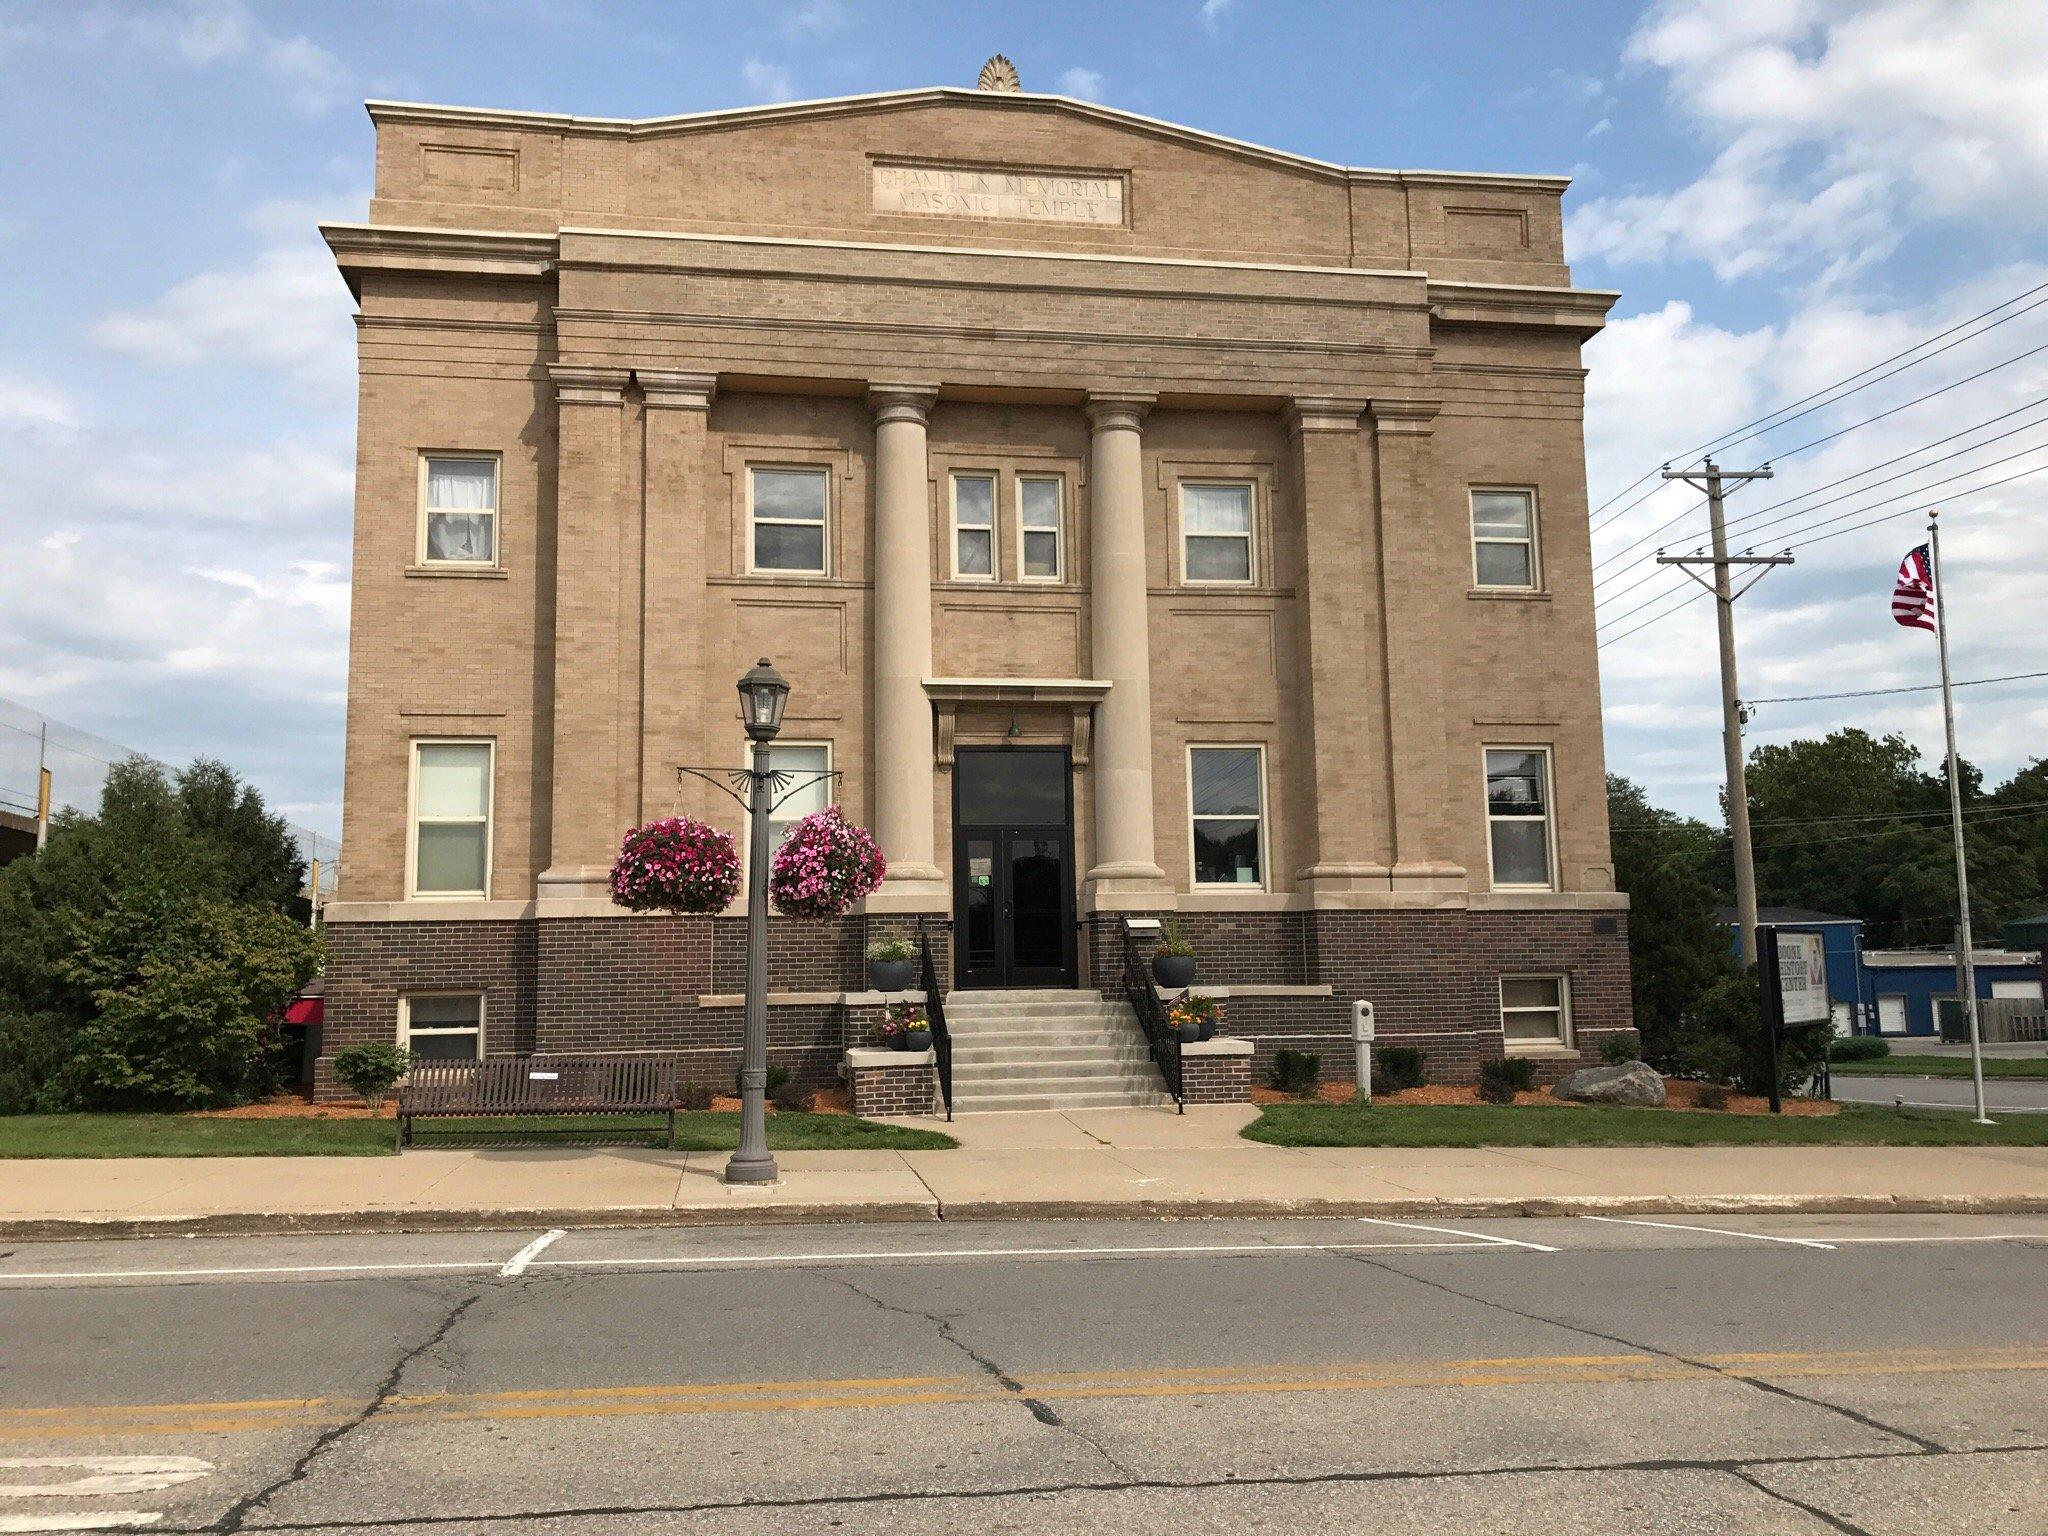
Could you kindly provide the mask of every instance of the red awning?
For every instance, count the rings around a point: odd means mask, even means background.
[[[322,1024],[324,1020],[324,998],[297,998],[288,1005],[284,1014],[284,1022],[288,1024],[313,1026]]]

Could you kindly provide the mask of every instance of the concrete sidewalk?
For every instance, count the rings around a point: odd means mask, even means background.
[[[1688,1148],[1281,1148],[1245,1141],[1237,1134],[1256,1111],[1233,1105],[1188,1111],[1116,1110],[966,1116],[949,1127],[962,1146],[944,1152],[792,1152],[777,1154],[784,1179],[770,1188],[729,1188],[719,1181],[726,1154],[595,1148],[419,1150],[394,1158],[194,1158],[0,1161],[0,1236],[15,1238],[137,1235],[763,1222],[969,1220],[1034,1217],[1479,1216],[1616,1213],[1959,1211],[2048,1213],[2048,1148],[1716,1147]]]

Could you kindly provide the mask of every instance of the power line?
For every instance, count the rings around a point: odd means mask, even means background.
[[[2048,282],[2036,286],[1953,325],[1861,370],[1800,399],[1766,413],[1764,415],[1730,429],[1730,433],[1710,440],[1686,451],[1683,457],[1688,461],[1698,455],[1723,445],[1727,437],[1734,433],[1743,432],[1761,425],[1795,407],[1803,406],[1848,384],[1926,347],[1976,323],[2031,296],[2048,288]],[[1656,477],[1659,470],[1653,469],[1643,474],[1593,509],[1591,516],[1596,517],[1615,501],[1619,500],[1637,486]],[[1976,334],[1981,335],[1995,327],[1988,326]],[[1662,467],[1667,467],[1671,461],[1667,459]],[[2016,318],[2016,316],[2008,316],[2004,319]],[[1939,355],[1930,352],[1929,356]],[[1873,379],[1871,383],[1879,382]],[[2003,324],[2002,320],[1996,324]]]
[[[1949,833],[1948,825],[1934,825],[1922,823],[1901,823],[1889,827],[1822,838],[1790,840],[1759,845],[1757,852],[1765,852],[1775,849],[1816,846],[1871,839],[1911,831]],[[2043,814],[2040,810],[2027,810],[2002,815],[1982,816],[1966,824],[1977,827],[2027,819]]]
[[[1903,694],[1939,690],[1940,684],[1931,684],[1819,694],[1748,699],[1743,702],[1750,705],[1779,704]],[[2043,678],[2048,678],[2048,670],[1953,682],[1951,687],[1965,687]]]

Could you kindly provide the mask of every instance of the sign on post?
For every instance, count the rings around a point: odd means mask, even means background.
[[[1778,958],[1778,972],[1782,1022],[1787,1027],[1832,1022],[1823,941],[1819,934],[1779,930],[1775,934]]]

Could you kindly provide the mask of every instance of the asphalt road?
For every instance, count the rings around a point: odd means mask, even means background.
[[[2048,1531],[2048,1217],[1708,1218],[1470,1222],[1001,1223],[0,1245],[0,1531],[95,1529],[642,1533],[1211,1532],[1706,1533],[1897,1536]]]
[[[1971,1078],[1937,1078],[1922,1076],[1835,1075],[1832,1080],[1833,1095],[1838,1101],[1891,1104],[1898,1098],[1915,1107],[1974,1108],[1974,1088]],[[1987,1077],[1984,1083],[1988,1112],[2037,1113],[2048,1111],[2048,1080]]]

